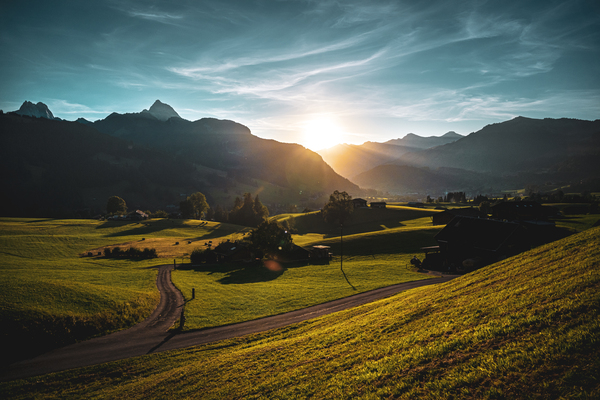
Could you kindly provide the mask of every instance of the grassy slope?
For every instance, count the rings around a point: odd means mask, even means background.
[[[186,297],[186,329],[190,330],[239,322],[294,310],[381,287],[403,282],[425,279],[424,275],[413,272],[408,260],[423,246],[435,244],[433,237],[440,228],[431,226],[430,211],[399,207],[385,210],[369,209],[357,209],[344,232],[362,232],[352,234],[344,233],[343,272],[340,268],[340,246],[339,229],[323,222],[321,215],[317,212],[302,214],[284,214],[273,217],[279,221],[288,219],[300,233],[293,236],[294,243],[306,247],[316,244],[325,244],[331,246],[334,257],[330,265],[279,264],[277,270],[270,270],[262,266],[228,265],[203,266],[198,268],[177,270],[172,275],[173,281]],[[192,288],[196,289],[196,299],[191,299]]]
[[[87,220],[13,219],[0,219],[0,278],[3,286],[0,294],[1,358],[3,363],[10,361],[16,351],[34,353],[59,345],[129,326],[149,315],[158,302],[159,296],[155,284],[156,271],[152,266],[172,262],[172,258],[143,261],[113,260],[100,257],[79,257],[80,253],[109,244],[135,242],[144,247],[147,243],[141,241],[142,237],[160,237],[167,241],[172,255],[189,251],[187,245],[173,246],[178,238],[200,239],[232,234],[238,227],[224,224],[190,222],[161,220],[155,220],[142,223],[103,222]]]
[[[239,339],[1,384],[0,390],[8,396],[16,398],[34,397],[143,398],[302,398],[310,396],[321,398],[532,398],[598,398],[600,394],[600,247],[600,228],[595,228],[492,265],[439,286],[416,289],[367,305],[284,328]]]
[[[313,243],[330,245],[335,256],[329,265],[311,265],[296,263],[277,263],[278,270],[271,270],[261,265],[248,265],[240,264],[204,266],[193,269],[180,269],[171,274],[173,281],[186,297],[186,329],[195,329],[239,322],[298,309],[381,287],[403,282],[426,279],[426,275],[415,273],[409,261],[422,245],[435,244],[433,237],[440,228],[423,225],[430,222],[429,218],[412,221],[413,226],[345,236],[344,247],[343,272],[340,268],[340,237],[321,240],[321,235],[301,235],[300,240],[294,237],[294,242],[307,246]],[[196,289],[196,299],[191,299],[192,287]]]

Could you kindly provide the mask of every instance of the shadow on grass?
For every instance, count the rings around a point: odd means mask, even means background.
[[[230,263],[214,264],[188,265],[178,266],[178,269],[199,272],[207,272],[210,274],[219,273],[226,275],[217,281],[222,284],[239,284],[265,282],[274,280],[281,276],[288,269],[306,266],[307,262],[281,262],[273,260],[268,260],[249,263]]]

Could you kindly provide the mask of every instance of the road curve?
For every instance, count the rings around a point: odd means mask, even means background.
[[[183,296],[172,283],[170,277],[173,265],[158,266],[157,284],[161,297],[159,305],[147,319],[132,328],[57,349],[42,355],[10,365],[0,377],[0,381],[7,381],[103,363],[148,354],[193,346],[247,335],[281,327],[350,308],[390,296],[405,290],[428,285],[447,282],[456,276],[447,276],[393,285],[291,312],[239,323],[183,333],[168,332],[169,328],[179,319],[184,302]]]

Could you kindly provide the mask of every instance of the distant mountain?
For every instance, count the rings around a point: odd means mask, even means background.
[[[422,194],[442,193],[449,190],[482,192],[502,189],[523,187],[528,184],[543,184],[547,182],[578,182],[584,179],[600,178],[600,120],[588,121],[569,119],[545,119],[541,120],[519,117],[512,120],[488,126],[457,141],[425,150],[404,153],[398,159],[376,167],[353,178],[354,182],[365,188],[389,191],[390,193],[401,194],[418,192]]]
[[[451,131],[440,137],[423,137],[410,133],[401,139],[394,139],[383,143],[373,142],[366,142],[361,145],[354,145],[342,144],[326,149],[318,151],[325,161],[339,174],[352,180],[356,176],[377,166],[386,164],[392,162],[407,153],[412,152],[417,152],[421,150],[454,142],[464,137],[463,136]]]
[[[7,187],[15,189],[2,194],[0,201],[4,215],[25,216],[68,216],[68,210],[86,210],[100,213],[108,196],[118,194],[136,206],[154,209],[178,205],[180,194],[201,191],[206,195],[211,205],[232,206],[234,198],[248,191],[260,194],[264,203],[287,203],[310,208],[320,207],[333,190],[344,190],[354,194],[361,192],[358,186],[340,176],[317,154],[299,145],[283,143],[254,136],[247,127],[233,121],[204,118],[193,122],[177,117],[171,107],[157,101],[150,110],[127,114],[112,113],[106,118],[92,123],[81,118],[76,122],[59,121],[11,113],[0,115],[0,163],[3,173],[0,181]],[[165,120],[160,120],[152,112]]]
[[[387,164],[378,166],[355,177],[353,181],[365,189],[373,189],[399,195],[414,194],[427,195],[437,195],[452,191],[460,191],[485,193],[492,185],[504,185],[505,181],[500,181],[489,175],[470,171],[448,168],[441,168],[436,170],[402,165]]]
[[[92,125],[94,124],[90,121],[84,118],[79,118],[74,122],[76,122],[86,125]]]
[[[94,122],[93,126],[101,132],[146,146],[168,152],[190,162],[226,172],[241,179],[260,179],[285,188],[293,188],[299,192],[331,192],[336,189],[357,192],[359,187],[339,175],[316,154],[297,144],[286,144],[253,136],[247,127],[233,121],[204,118],[193,122],[179,118],[171,118],[165,121],[147,117],[148,112],[141,113],[123,114],[113,113],[105,119]],[[165,110],[171,107],[160,103],[160,109]]]
[[[3,172],[0,176],[0,185],[11,189],[0,192],[0,215],[7,216],[52,217],[90,217],[104,212],[108,197],[118,195],[126,199],[129,207],[163,208],[168,204],[178,204],[180,192],[193,189],[200,190],[196,180],[198,175],[191,164],[168,154],[144,148],[99,132],[92,127],[80,123],[19,116],[14,114],[0,115],[0,168]]]
[[[454,142],[464,137],[464,136],[452,131],[450,131],[443,135],[438,137],[439,136],[424,137],[411,133],[400,139],[393,139],[384,143],[388,144],[397,145],[419,149],[426,149],[450,143]]]
[[[166,121],[171,118],[181,118],[177,112],[169,105],[161,102],[160,100],[156,100],[150,108],[149,110],[144,110],[141,112],[147,112],[153,116],[157,119],[161,121]]]
[[[576,157],[597,148],[600,132],[600,120],[590,121],[571,119],[534,119],[518,117],[512,120],[487,126],[455,142],[421,151],[403,154],[394,164],[401,165],[426,166],[430,168],[449,167],[503,175],[529,171],[543,172],[572,156]]]
[[[25,101],[21,106],[19,110],[18,110],[13,113],[23,116],[28,116],[37,118],[56,119],[52,113],[49,109],[45,103],[39,102],[36,104],[31,103],[33,102]]]
[[[356,176],[377,166],[393,161],[409,151],[417,151],[419,149],[385,143],[367,142],[361,145],[340,144],[327,149],[317,151],[329,165],[339,174],[352,180]]]

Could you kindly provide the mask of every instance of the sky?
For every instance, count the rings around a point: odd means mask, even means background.
[[[538,1],[335,1],[331,0],[153,1],[0,1],[0,110],[16,111],[25,100],[46,103],[55,116],[68,120],[104,118],[111,113],[141,112],[159,99],[173,107],[182,117],[191,120],[209,117],[233,120],[249,127],[254,135],[284,142],[296,142],[315,150],[341,142],[359,144],[368,141],[382,142],[414,133],[423,136],[439,136],[451,130],[465,135],[489,125],[521,116],[536,118],[574,118],[591,120],[600,119],[600,1]]]

